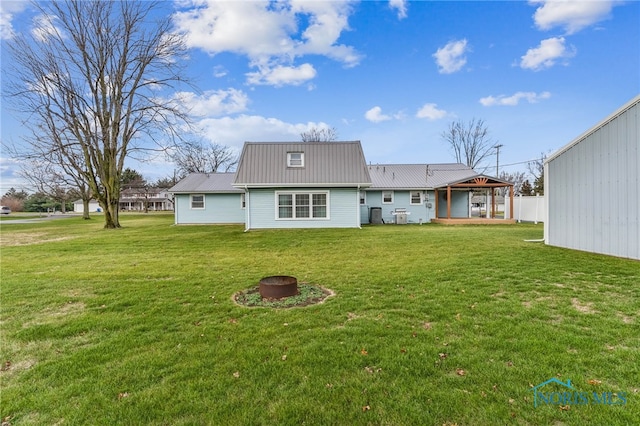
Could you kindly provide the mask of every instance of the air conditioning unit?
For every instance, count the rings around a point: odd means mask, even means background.
[[[405,209],[395,209],[394,213],[393,214],[395,218],[395,223],[399,225],[400,224],[407,224],[407,218],[408,214]]]

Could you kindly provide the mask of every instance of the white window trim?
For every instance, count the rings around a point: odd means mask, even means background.
[[[275,191],[275,221],[323,221],[330,220],[330,191]],[[326,217],[307,217],[299,218],[295,217],[295,195],[304,194],[309,195],[310,200],[309,208],[310,216],[312,216],[313,208],[313,194],[326,194]],[[293,196],[292,213],[294,217],[288,218],[279,218],[279,195],[289,194]]]
[[[419,205],[423,204],[423,191],[417,191],[413,190],[415,191],[409,191],[410,205]],[[414,203],[413,200],[412,193],[414,192],[418,192],[419,194],[420,201],[418,203]]]
[[[190,208],[193,210],[204,210],[206,207],[206,196],[203,194],[190,194]],[[198,197],[202,197],[202,207],[194,207],[193,204],[193,198],[197,196]]]
[[[382,191],[381,196],[382,200],[382,204],[393,204],[394,202],[394,191]],[[391,193],[391,201],[389,202],[385,202],[385,194],[386,192]]]
[[[287,155],[287,167],[295,168],[299,168],[304,167],[304,153],[302,152],[288,152]],[[291,163],[292,159],[292,154],[299,154],[300,156],[300,163],[302,164],[293,164]]]
[[[367,196],[366,191],[360,191],[358,195],[359,195],[359,205],[366,205]]]
[[[240,205],[241,209],[245,209],[246,207],[246,192],[245,194],[244,192],[240,194]]]

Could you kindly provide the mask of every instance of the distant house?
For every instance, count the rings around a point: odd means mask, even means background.
[[[640,94],[606,118],[546,159],[544,175],[547,216],[544,226],[544,241],[550,245],[640,260]]]
[[[78,200],[74,201],[74,212],[77,213],[84,213],[84,207],[83,200],[79,199],[81,200]],[[101,210],[99,203],[95,200],[94,201],[93,199],[89,201],[89,212],[100,212]]]
[[[175,224],[206,223],[243,223],[246,229],[270,228],[359,227],[363,224],[394,223],[425,223],[435,221],[453,221],[471,218],[471,195],[474,191],[505,187],[513,188],[511,183],[480,174],[462,164],[366,165],[360,142],[311,142],[261,143],[249,142],[244,145],[236,174],[191,174],[169,190],[175,197]]]
[[[121,191],[119,206],[120,210],[127,211],[169,211],[174,209],[171,193],[165,188],[155,188],[141,187],[139,188],[126,188]]]

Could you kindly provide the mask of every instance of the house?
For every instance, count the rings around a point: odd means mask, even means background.
[[[394,223],[425,223],[435,221],[454,223],[471,217],[471,195],[479,190],[493,191],[497,187],[512,187],[511,183],[480,174],[464,164],[404,164],[366,165],[360,142],[296,142],[264,143],[247,142],[244,146],[236,173],[191,174],[169,190],[175,195],[175,224],[210,223],[243,223],[246,229],[268,228],[359,227],[363,224]]]
[[[245,224],[245,191],[232,185],[236,177],[236,173],[191,173],[169,190],[174,195],[175,213],[175,224]]]
[[[174,209],[171,193],[165,188],[143,187],[132,187],[121,190],[119,205],[120,210],[127,211],[168,211]]]
[[[360,142],[314,142],[264,143],[246,142],[241,154],[233,187],[245,190],[245,226],[246,230],[258,228],[274,228],[361,227],[361,218],[359,212],[359,191],[372,185]]]
[[[97,200],[91,199],[89,202],[89,206],[88,208],[89,212],[100,212],[101,208]],[[73,202],[74,206],[74,210],[73,211],[77,213],[84,213],[84,207],[83,200],[80,199]]]
[[[456,163],[446,163],[442,164],[397,164],[369,165],[369,171],[373,184],[361,193],[360,204],[363,223],[397,223],[400,217],[408,223],[424,223],[441,220],[469,219],[472,215],[471,206],[471,198],[473,190],[486,189],[496,187],[512,187],[511,183],[480,174],[464,164]],[[449,188],[450,197],[448,198],[447,188]]]
[[[544,225],[544,239],[546,244],[567,248],[640,260],[640,137],[640,99],[639,95],[546,159],[544,167],[546,206],[546,219]]]

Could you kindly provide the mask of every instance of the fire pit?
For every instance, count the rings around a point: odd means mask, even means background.
[[[259,293],[262,298],[267,298],[278,299],[291,296],[294,296],[298,294],[297,280],[295,277],[287,276],[270,276],[261,279],[259,283]]]

